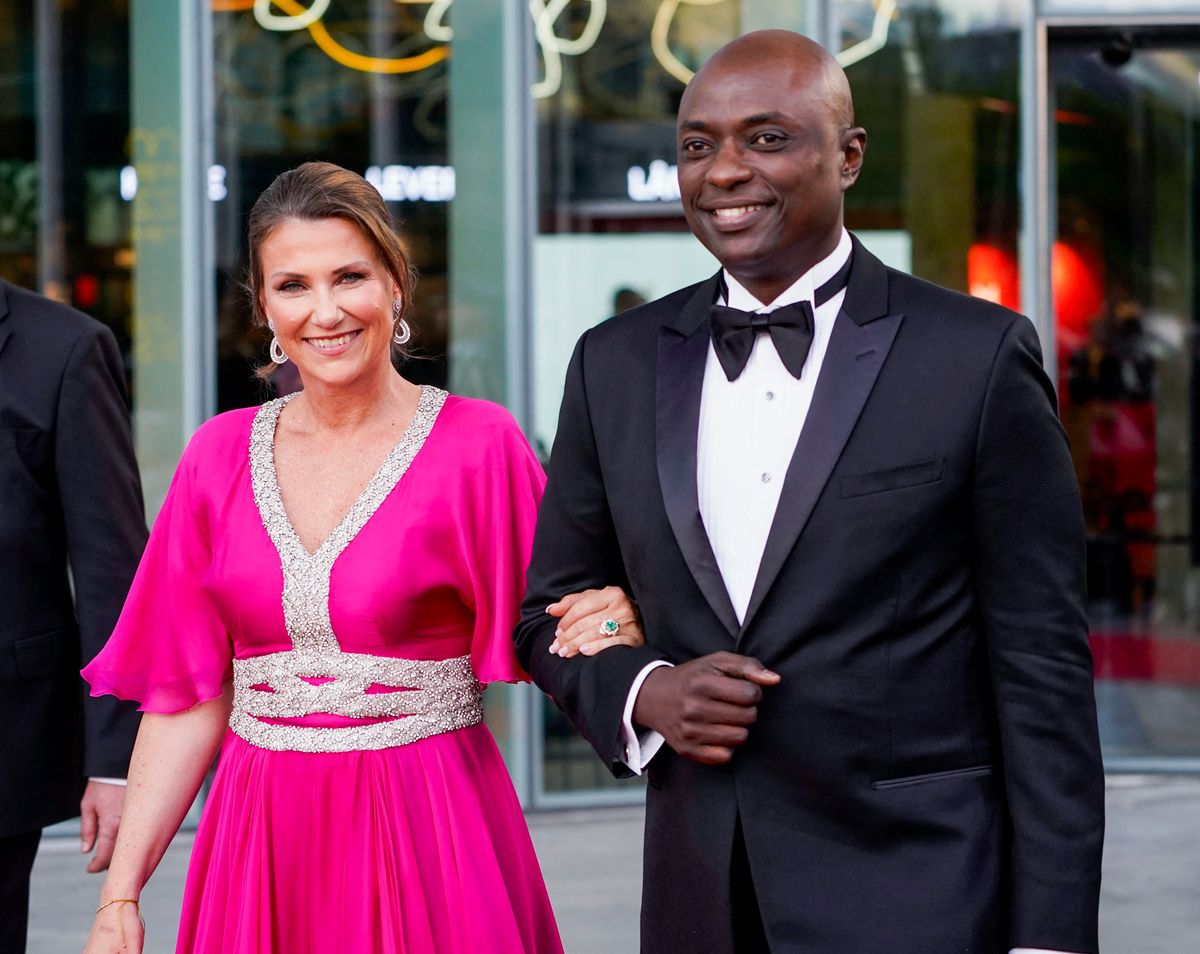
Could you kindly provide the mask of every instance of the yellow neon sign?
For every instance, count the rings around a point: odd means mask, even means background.
[[[316,0],[307,8],[295,0],[212,0],[212,10],[230,12],[252,10],[259,25],[274,32],[285,32],[307,30],[315,43],[328,57],[346,68],[374,74],[394,75],[418,72],[449,58],[449,48],[445,45],[437,46],[415,56],[395,58],[368,56],[346,48],[330,34],[322,19],[330,4],[330,0]],[[272,12],[271,7],[278,7],[287,16],[281,16]]]
[[[393,0],[398,4],[429,4],[422,30],[430,40],[441,44],[414,56],[394,58],[368,56],[349,49],[333,38],[322,20],[332,0],[314,0],[306,7],[296,0],[210,0],[215,12],[252,12],[258,25],[274,32],[308,31],[316,45],[330,58],[348,69],[375,74],[417,73],[449,58],[453,30],[444,20],[453,0]],[[550,97],[562,87],[562,56],[578,56],[592,49],[606,21],[608,0],[589,0],[588,19],[579,35],[571,40],[555,33],[555,23],[572,0],[528,0],[536,40],[542,53],[545,74],[530,90],[535,98]],[[669,34],[680,6],[711,6],[727,0],[660,0],[653,22],[650,39],[652,54],[667,73],[685,85],[695,73],[678,59],[670,47]],[[897,7],[897,0],[874,0],[875,14],[871,36],[836,54],[843,67],[857,62],[885,47]]]

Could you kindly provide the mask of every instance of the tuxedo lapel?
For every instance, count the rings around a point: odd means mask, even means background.
[[[741,630],[744,634],[771,588],[809,518],[853,430],[889,352],[903,317],[898,314],[887,315],[887,275],[883,265],[854,239],[854,259],[845,300],[837,318],[822,365],[810,409],[791,459]]]
[[[709,307],[715,299],[719,275],[700,286],[676,320],[660,328],[656,383],[656,459],[661,492],[670,524],[685,561],[710,607],[733,636],[738,632],[738,623],[700,514],[697,484],[697,444],[701,396],[709,339],[707,319]]]

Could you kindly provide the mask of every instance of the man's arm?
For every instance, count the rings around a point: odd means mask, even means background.
[[[1028,320],[1018,319],[1005,333],[995,358],[980,422],[972,500],[973,575],[987,640],[1011,826],[1011,945],[1093,953],[1097,948],[1097,920],[1104,809],[1104,790],[1085,611],[1085,538],[1077,486],[1063,429],[1057,418],[1053,391],[1043,371],[1037,337]]]
[[[102,648],[115,625],[146,540],[140,483],[133,450],[122,363],[116,343],[107,329],[96,328],[83,334],[73,349],[63,375],[56,424],[55,466],[72,575],[80,640],[81,665],[91,660]],[[124,778],[139,721],[136,705],[107,697],[91,699],[81,681],[80,690],[84,695],[84,773],[92,778]],[[119,787],[92,780],[81,804],[81,835],[84,852],[96,844],[97,854],[88,870],[101,870],[107,866],[124,791]]]
[[[540,507],[521,620],[515,632],[518,659],[539,686],[553,699],[616,775],[630,774],[623,762],[622,716],[629,689],[644,666],[664,656],[650,646],[613,646],[595,655],[563,659],[549,651],[558,621],[546,613],[546,607],[570,593],[612,585],[629,587],[609,507],[592,428],[585,377],[586,333],[577,344],[567,374],[556,437],[548,470],[548,484]]]
[[[548,693],[618,777],[644,767],[648,759],[635,751],[637,729],[654,729],[680,755],[714,765],[728,760],[747,735],[764,687],[776,684],[779,677],[751,658],[723,652],[647,671],[651,663],[666,658],[651,647],[614,646],[594,655],[562,659],[551,651],[557,622],[545,609],[566,594],[613,584],[629,589],[613,523],[593,431],[586,384],[587,333],[579,341],[569,367],[545,496],[541,504],[521,621],[516,632],[518,657],[538,685]],[[630,692],[644,672],[636,694]]]

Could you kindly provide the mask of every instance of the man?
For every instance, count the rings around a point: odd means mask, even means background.
[[[4,753],[0,781],[0,951],[19,954],[25,949],[30,874],[43,826],[81,814],[81,851],[96,851],[86,870],[96,873],[108,867],[123,802],[123,782],[138,723],[136,708],[109,698],[89,699],[78,670],[100,650],[114,626],[146,540],[140,484],[132,447],[124,371],[115,340],[107,328],[87,316],[0,280],[0,684],[0,737]]]
[[[843,230],[842,199],[862,167],[867,134],[856,126],[846,77],[829,54],[800,35],[768,30],[740,37],[716,53],[685,90],[678,117],[678,164],[683,207],[692,231],[723,265],[721,274],[609,321],[582,336],[570,366],[517,639],[522,661],[618,775],[649,765],[641,942],[645,952],[809,952],[813,954],[1003,954],[1011,949],[1095,952],[1104,788],[1083,605],[1084,536],[1073,470],[1032,325],[1013,313],[887,269]],[[598,635],[582,600],[557,624],[544,608],[563,594],[607,584],[625,585],[639,602],[648,645],[561,659]]]

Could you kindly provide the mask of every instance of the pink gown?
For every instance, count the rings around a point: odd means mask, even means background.
[[[283,509],[273,461],[274,427],[284,400],[215,417],[199,429],[182,457],[115,632],[104,651],[83,671],[94,692],[138,700],[145,712],[174,713],[214,698],[234,679],[233,715],[193,847],[176,950],[182,954],[411,954],[561,952],[561,944],[522,812],[494,740],[479,718],[480,683],[525,680],[511,644],[544,474],[510,414],[494,405],[424,388],[413,424],[338,528],[314,555],[302,547]]]

